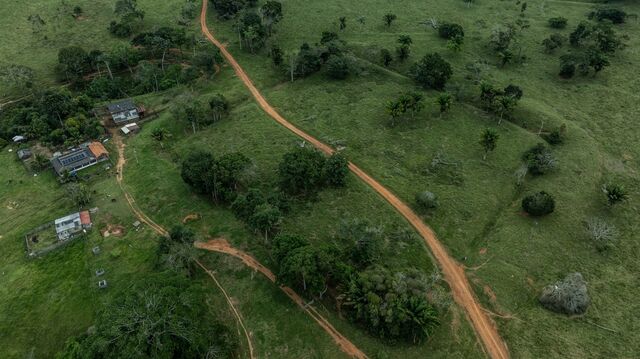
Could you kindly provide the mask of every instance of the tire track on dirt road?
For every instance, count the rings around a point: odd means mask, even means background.
[[[352,172],[373,189],[397,210],[417,231],[423,238],[439,265],[451,289],[453,297],[457,304],[463,308],[486,352],[494,359],[509,359],[509,352],[506,344],[501,337],[495,325],[478,302],[463,269],[448,253],[431,228],[427,226],[413,210],[390,191],[353,163],[349,161],[349,168]],[[208,0],[203,0],[200,17],[201,30],[208,40],[217,47],[245,85],[261,108],[278,123],[317,148],[327,154],[333,154],[335,150],[295,126],[284,118],[272,107],[253,83],[250,78],[228,50],[211,33],[207,25],[206,19]]]
[[[124,195],[130,208],[136,217],[142,222],[148,225],[153,231],[162,236],[169,237],[168,231],[148,217],[143,211],[138,208],[133,198],[125,189],[122,182],[123,178],[124,165],[126,164],[125,151],[125,144],[116,131],[112,131],[112,137],[118,152],[118,160],[116,166],[116,180]],[[222,292],[236,319],[243,330],[248,343],[250,359],[255,359],[253,345],[240,313],[236,308],[231,299],[216,278],[213,272],[209,270],[196,259],[196,262],[212,279]]]
[[[312,306],[306,304],[304,300],[292,289],[283,285],[279,285],[279,288],[303,310],[317,322],[332,338],[339,346],[342,351],[354,358],[365,359],[368,357],[348,339],[342,335],[339,331]],[[194,246],[198,248],[230,255],[242,260],[244,264],[259,272],[272,282],[276,284],[276,276],[267,268],[260,263],[254,258],[248,254],[233,247],[224,239],[215,239],[207,242],[195,242]]]

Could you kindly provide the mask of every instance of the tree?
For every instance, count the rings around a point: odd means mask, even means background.
[[[396,51],[397,57],[400,62],[403,62],[409,57],[410,53],[410,47],[407,45],[401,45],[397,47],[396,46]]]
[[[548,19],[548,23],[551,28],[562,29],[563,29],[567,26],[567,22],[568,22],[567,18],[561,17],[554,17]]]
[[[296,235],[288,234],[279,234],[273,238],[272,243],[272,252],[274,257],[276,261],[279,265],[295,250],[302,247],[308,246],[309,242],[305,239],[300,236]]]
[[[442,114],[449,111],[451,107],[452,101],[452,97],[448,92],[447,94],[446,92],[441,94],[437,97],[436,101],[439,106],[440,114]]]
[[[484,151],[483,160],[487,160],[486,159],[489,153],[495,150],[499,136],[497,130],[491,128],[487,128],[482,134],[480,142],[479,142],[482,147]]]
[[[76,205],[80,208],[87,206],[91,201],[91,195],[87,186],[81,183],[71,183],[66,185],[66,189],[69,196]]]
[[[267,242],[269,233],[276,231],[278,227],[282,220],[282,214],[278,208],[268,203],[264,203],[259,205],[255,208],[254,212],[249,221],[250,225],[257,231],[264,233],[265,242]]]
[[[284,61],[284,56],[283,52],[280,47],[276,45],[272,45],[270,52],[270,55],[272,59],[274,65],[277,67],[281,66]]]
[[[436,53],[426,55],[418,62],[414,64],[411,70],[411,76],[417,83],[425,88],[432,88],[438,90],[443,90],[446,83],[451,77],[453,73],[452,66]]]
[[[374,267],[354,276],[347,289],[343,306],[352,319],[364,325],[368,331],[383,339],[392,340],[400,339],[416,343],[429,336],[438,324],[438,318],[436,310],[426,300],[428,288],[424,276],[416,270],[394,273],[379,267]]]
[[[327,69],[327,74],[330,78],[335,79],[345,79],[349,76],[350,72],[350,65],[348,61],[345,56],[331,56],[326,63]]]
[[[137,4],[137,0],[117,0],[115,4],[114,11],[116,15],[121,17],[123,22],[129,22],[135,19],[143,20],[145,15],[144,11],[138,9]]]
[[[147,274],[143,280],[132,279],[130,283],[109,297],[101,310],[97,312],[92,333],[70,338],[61,352],[57,354],[56,359],[109,358],[176,358],[192,359],[201,358],[235,358],[238,354],[238,340],[233,330],[229,329],[210,307],[202,304],[208,302],[207,289],[178,275],[163,272]]]
[[[280,186],[282,190],[288,193],[296,195],[309,195],[315,193],[321,186],[323,182],[323,169],[326,161],[324,156],[314,148],[306,147],[299,147],[284,155],[279,165]]]
[[[325,179],[330,186],[337,187],[344,187],[346,184],[346,177],[349,171],[348,166],[348,161],[341,153],[337,152],[332,155],[326,159],[323,170],[324,174],[323,175]]]
[[[525,152],[522,157],[523,161],[527,166],[530,173],[537,176],[545,174],[555,169],[557,165],[557,161],[550,150],[543,143],[539,143]]]
[[[177,98],[174,105],[171,110],[174,117],[177,121],[189,122],[191,125],[193,133],[202,125],[208,124],[207,114],[205,106],[196,98],[194,94],[186,93]]]
[[[397,18],[396,14],[388,13],[383,16],[383,20],[385,24],[387,27],[391,27],[392,24]]]
[[[553,197],[549,194],[541,190],[540,192],[524,197],[522,201],[522,207],[525,212],[532,216],[536,217],[545,215],[549,214],[553,212],[555,208],[555,201]]]
[[[185,182],[193,188],[197,192],[204,194],[210,194],[212,191],[212,181],[210,171],[215,165],[215,159],[211,153],[203,151],[194,151],[189,154],[182,163],[181,176]]]
[[[278,1],[269,0],[264,3],[260,9],[261,14],[263,23],[266,25],[269,37],[272,33],[272,29],[273,25],[277,24],[283,17],[282,8],[282,4]]]
[[[565,39],[562,35],[558,34],[552,34],[547,38],[542,41],[542,44],[545,48],[545,52],[548,53],[552,53],[555,49],[559,48],[564,44],[565,40]]]
[[[542,306],[549,310],[560,313],[571,315],[584,314],[590,303],[586,282],[580,273],[573,273],[568,275],[561,281],[559,281],[544,288],[539,299]]]
[[[343,243],[348,247],[349,255],[351,259],[359,269],[363,269],[376,262],[381,256],[384,244],[384,232],[382,227],[373,225],[369,220],[355,219],[341,222],[335,238],[338,242]]]
[[[585,222],[585,231],[590,240],[591,240],[595,243],[596,247],[599,251],[603,251],[609,249],[618,236],[618,232],[615,226],[608,223],[604,220],[599,218],[592,218]]]
[[[620,24],[624,23],[628,15],[625,11],[619,9],[613,8],[600,8],[590,13],[589,16],[590,19],[595,19],[600,22],[605,21],[609,21],[614,24]]]
[[[340,31],[344,31],[346,29],[347,25],[346,21],[346,17],[343,16],[339,18],[339,27]]]
[[[387,67],[392,63],[393,59],[393,58],[390,51],[387,49],[381,49],[380,52],[380,56],[381,62],[385,68],[386,67]]]
[[[627,200],[628,196],[627,192],[624,187],[618,184],[613,184],[609,183],[611,184],[606,184],[602,186],[602,190],[606,197],[607,203],[611,206],[622,202]]]
[[[331,259],[325,250],[308,245],[293,249],[281,262],[278,274],[279,280],[296,288],[301,288],[304,292],[316,297],[321,297],[324,292],[327,288],[327,282],[329,274],[332,270]]]
[[[230,105],[228,101],[223,94],[218,93],[212,97],[209,101],[209,106],[213,115],[214,122],[220,120],[229,114]]]
[[[71,81],[78,80],[89,68],[88,55],[86,51],[80,47],[76,46],[70,46],[59,50],[58,55],[59,70],[63,74],[65,79]]]
[[[424,191],[416,194],[415,197],[415,201],[418,208],[425,213],[434,210],[438,207],[438,201],[437,196],[433,193],[429,191]]]
[[[398,43],[402,45],[409,46],[412,44],[412,38],[409,36],[411,35],[400,35],[397,41]]]
[[[518,102],[523,97],[523,92],[520,87],[513,85],[509,85],[501,90],[486,82],[482,82],[480,88],[480,99],[485,110],[498,115],[498,124],[501,124],[501,122],[505,116],[510,117]]]

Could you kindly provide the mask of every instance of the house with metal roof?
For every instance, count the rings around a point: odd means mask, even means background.
[[[94,165],[103,161],[108,160],[108,152],[100,142],[93,142],[81,145],[77,148],[71,150],[65,153],[53,157],[50,161],[54,170],[59,176],[63,176],[65,174],[73,174],[83,169]]]
[[[24,161],[25,160],[29,159],[32,155],[32,153],[30,149],[26,148],[27,149],[21,149],[17,151],[17,155],[19,159]]]
[[[54,221],[56,233],[59,240],[66,240],[70,238],[84,230],[91,228],[92,224],[89,212],[87,211],[84,211],[76,213],[57,219]]]
[[[110,114],[113,121],[116,125],[133,122],[139,119],[141,114],[139,112],[140,109],[137,107],[131,99],[126,99],[118,102],[107,105],[107,109]]]

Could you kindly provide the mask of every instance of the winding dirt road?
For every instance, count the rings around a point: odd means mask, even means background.
[[[368,358],[365,354],[331,325],[329,321],[327,320],[311,306],[306,304],[304,300],[294,291],[290,288],[280,284],[280,289],[300,307],[304,311],[310,316],[326,331],[345,353],[354,358],[363,359]],[[231,246],[226,240],[220,239],[216,239],[206,242],[197,242],[193,244],[198,248],[230,255],[242,260],[246,265],[261,273],[272,282],[276,284],[276,276],[267,268],[250,255]]]
[[[418,232],[422,237],[434,256],[451,288],[453,297],[457,304],[464,309],[478,337],[482,342],[487,353],[494,359],[509,359],[509,352],[506,344],[502,339],[495,325],[478,302],[462,268],[448,253],[444,247],[439,241],[432,229],[425,224],[413,210],[390,191],[350,161],[349,169],[372,188],[395,208]],[[200,17],[201,31],[221,52],[227,61],[233,68],[236,74],[243,82],[261,108],[271,117],[280,124],[326,154],[333,154],[334,149],[299,129],[280,115],[267,101],[229,51],[212,34],[208,28],[206,19],[208,0],[203,0]]]

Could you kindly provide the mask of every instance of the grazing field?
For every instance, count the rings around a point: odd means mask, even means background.
[[[610,64],[597,74],[560,78],[560,56],[575,50],[568,43],[548,54],[541,42],[552,34],[567,37],[599,5],[590,1],[530,0],[526,2],[489,0],[466,1],[298,0],[282,2],[282,16],[264,46],[251,53],[246,41],[241,47],[236,19],[223,20],[210,5],[207,20],[211,32],[227,47],[272,106],[297,127],[335,148],[417,210],[416,195],[427,190],[438,196],[438,208],[421,215],[450,253],[463,266],[476,295],[495,323],[513,358],[630,358],[639,356],[638,282],[640,245],[636,238],[640,185],[638,131],[634,122],[640,115],[639,4],[631,0],[611,3],[630,14],[624,24],[611,25],[616,32],[624,35],[625,48],[608,57]],[[278,169],[284,154],[305,144],[262,112],[229,64],[215,65],[211,74],[159,91],[157,87],[134,100],[153,110],[167,110],[143,125],[140,133],[124,138],[126,162],[121,189],[114,170],[95,165],[85,183],[91,196],[89,207],[98,207],[90,234],[33,261],[26,258],[24,235],[32,229],[79,209],[50,170],[33,177],[16,158],[17,145],[0,148],[0,333],[0,358],[54,357],[71,337],[93,332],[99,315],[120,291],[158,270],[158,235],[144,224],[137,232],[132,223],[137,220],[126,201],[123,188],[145,214],[167,230],[182,223],[202,240],[223,237],[277,273],[278,265],[272,242],[240,220],[230,209],[196,193],[181,177],[181,164],[191,151],[207,150],[217,157],[239,151],[252,161],[247,175],[253,185],[268,193],[278,187]],[[19,63],[35,70],[34,97],[40,89],[67,86],[55,78],[59,48],[71,46],[108,51],[127,42],[108,33],[116,1],[10,1],[0,14],[0,66]],[[350,173],[345,187],[324,189],[310,199],[295,198],[278,231],[302,236],[315,247],[349,248],[337,236],[345,221],[364,219],[386,232],[378,264],[397,272],[416,268],[430,278],[439,278],[437,266],[421,239],[393,208]],[[346,356],[324,331],[277,287],[233,257],[198,250],[195,256],[213,271],[243,318],[258,358],[338,358]],[[422,343],[384,341],[349,320],[341,306],[340,288],[330,288],[326,297],[306,299],[346,337],[371,358],[479,358],[487,356],[463,310],[453,302],[446,281],[437,280],[429,303],[437,303],[440,323]],[[287,65],[305,42],[314,47],[324,32],[336,32],[355,71],[342,81],[330,78],[326,65],[316,73],[290,81]],[[538,300],[544,287],[578,271],[586,280],[591,303],[585,315],[566,316],[543,309]],[[441,92],[418,87],[411,77],[412,64],[435,51],[452,65],[453,75],[443,90],[452,95],[451,109],[442,114],[437,101]],[[238,337],[237,357],[249,357],[247,344],[222,293],[200,269],[188,279],[206,287],[206,307]],[[177,119],[175,107],[186,106],[184,94],[205,104],[217,93],[227,98],[230,110],[223,118],[195,131],[188,119]],[[146,13],[135,33],[176,26],[186,0],[137,0],[137,6]],[[500,121],[481,106],[480,87],[485,81],[500,89],[513,83],[524,93],[511,115]],[[556,168],[541,176],[523,173],[523,153],[563,127],[564,142],[550,146]],[[516,42],[522,59],[503,64],[488,42],[495,28],[520,23]],[[394,125],[389,119],[387,103],[410,90],[425,97],[423,111]],[[522,208],[523,197],[543,190],[555,198],[555,212],[542,217],[529,216]],[[605,250],[591,239],[585,227],[596,219],[615,227],[615,239]],[[434,28],[447,22],[461,24],[466,35],[458,52]],[[629,198],[618,205],[607,205],[603,185],[622,184]],[[496,149],[485,154],[479,142],[485,129],[493,128],[499,136]],[[410,55],[403,62],[395,57],[401,35],[411,36]],[[195,16],[185,27],[188,37],[203,43]],[[277,68],[269,50],[276,44],[282,51],[284,64]],[[561,16],[569,21],[565,29],[550,28],[548,19]],[[0,83],[0,102],[27,94],[6,91]],[[393,61],[386,68],[379,57],[382,49],[390,50]],[[101,236],[105,229],[123,230],[122,235]],[[149,60],[164,71],[164,56]],[[386,13],[397,16],[387,27],[383,20]],[[109,288],[98,289],[99,279],[107,279]],[[108,143],[113,165],[118,152]],[[130,69],[134,80],[145,74]],[[77,5],[82,9],[80,16],[71,16]],[[159,130],[166,136],[160,141],[155,137]]]
[[[633,254],[639,249],[634,237],[637,208],[631,203],[609,210],[600,189],[603,184],[613,181],[624,184],[633,198],[638,189],[637,164],[640,149],[634,142],[633,119],[638,116],[638,83],[628,75],[637,72],[638,24],[633,19],[615,29],[629,35],[628,48],[611,57],[611,66],[594,77],[578,77],[568,81],[558,78],[558,55],[545,54],[540,43],[547,35],[558,31],[566,35],[593,7],[593,3],[530,1],[525,16],[531,26],[522,31],[521,43],[527,58],[524,63],[497,67],[498,60],[488,47],[488,38],[494,25],[518,19],[521,7],[513,2],[483,1],[468,7],[462,2],[406,2],[401,5],[378,1],[357,3],[303,1],[285,4],[283,20],[277,26],[273,40],[287,53],[304,42],[318,43],[322,31],[335,31],[365,66],[364,72],[343,81],[330,81],[321,73],[288,84],[286,75],[275,70],[263,53],[254,55],[240,49],[230,22],[221,21],[211,12],[208,21],[215,35],[227,46],[270,101],[289,120],[324,142],[345,147],[350,158],[409,202],[417,192],[427,189],[439,195],[442,204],[433,217],[426,219],[457,258],[464,259],[470,276],[479,296],[494,311],[502,333],[515,357],[566,357],[633,356],[639,349],[633,338],[635,324],[633,297],[638,294],[632,278],[639,268]],[[384,104],[400,92],[414,89],[412,81],[405,77],[410,63],[432,51],[440,52],[454,67],[451,90],[457,98],[450,113],[440,117],[435,102],[436,92],[425,92],[427,108],[416,120],[389,129]],[[593,305],[584,317],[570,318],[547,312],[536,302],[540,288],[572,271],[581,271],[588,281]],[[521,87],[525,94],[514,114],[514,120],[500,125],[477,106],[479,87],[466,78],[466,65],[479,60],[487,61],[480,77],[502,86],[512,83]],[[521,153],[542,140],[537,134],[541,127],[545,130],[564,124],[567,128],[567,141],[552,149],[560,164],[554,173],[539,177],[528,177],[522,186],[516,187],[515,171],[521,166]],[[600,254],[585,235],[584,220],[599,216],[615,224],[621,235],[613,250]],[[519,205],[524,195],[541,189],[554,194],[558,205],[555,214],[538,220],[521,215]],[[380,47],[393,49],[400,34],[409,34],[414,41],[407,64],[391,65],[390,72],[365,63],[376,62]],[[421,23],[431,18],[458,23],[464,27],[467,36],[459,54],[448,50],[434,29]],[[484,163],[478,142],[482,129],[497,126],[501,138],[498,147]],[[454,173],[436,174],[425,172],[438,152],[459,165]],[[561,15],[570,19],[568,30],[551,30],[546,24],[548,18]],[[383,24],[382,16],[389,11],[398,17],[389,29]],[[640,9],[628,1],[621,6],[631,14]],[[338,17],[347,17],[347,29],[339,31]],[[361,15],[366,19],[363,25],[355,20]]]

